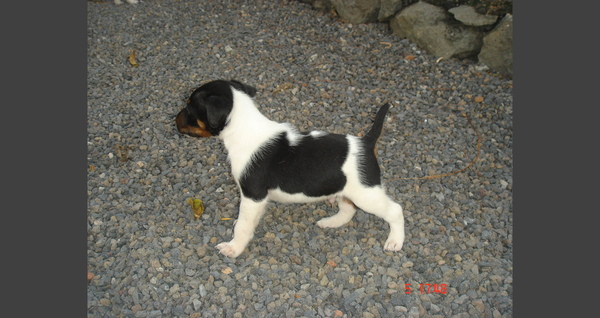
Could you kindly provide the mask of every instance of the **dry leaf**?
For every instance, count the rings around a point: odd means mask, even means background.
[[[274,95],[285,90],[293,88],[293,85],[290,83],[284,83],[280,85],[273,91],[272,95]]]
[[[119,144],[114,147],[116,151],[116,154],[120,161],[121,162],[125,162],[128,160],[130,160],[129,153],[129,149],[123,145]]]
[[[299,298],[301,297],[297,294],[295,294],[295,298]]]
[[[392,47],[392,43],[388,42],[380,42],[382,41],[378,42],[383,45],[387,45],[388,47],[386,48],[390,48]]]
[[[132,66],[137,67],[139,66],[136,61],[135,56],[135,50],[133,50],[133,51],[129,57],[129,60]]]
[[[479,103],[483,102],[484,98],[482,96],[478,96],[476,97],[475,98],[475,102]]]
[[[343,312],[339,310],[335,310],[334,313],[334,318],[341,317],[343,317]]]
[[[221,271],[221,272],[225,274],[227,274],[227,275],[232,273],[232,269],[229,267],[226,268]]]
[[[224,217],[220,219],[222,220],[220,221],[225,221],[230,220],[233,218]]]
[[[327,264],[333,266],[331,267],[336,267],[337,265],[333,260],[329,260],[327,263]]]
[[[411,61],[415,59],[416,58],[412,55],[409,55],[404,58],[407,60],[411,60]]]
[[[91,281],[93,279],[94,275],[93,273],[89,272],[88,271],[87,276],[88,281]]]
[[[367,68],[367,72],[368,71],[375,75],[379,77],[379,75],[372,70],[373,69]]]
[[[90,165],[89,170],[90,168],[90,171],[94,172],[95,170],[95,166],[94,165]]]
[[[190,198],[187,201],[188,204],[192,207],[195,219],[196,218],[197,219],[203,214],[204,210],[203,204],[202,200]]]
[[[329,15],[330,18],[335,18],[333,17],[337,16],[337,14],[336,10],[332,7],[332,8]]]

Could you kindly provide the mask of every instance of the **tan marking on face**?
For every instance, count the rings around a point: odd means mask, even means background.
[[[212,136],[212,134],[206,130],[206,126],[202,121],[198,120],[197,119],[197,123],[199,127],[198,131],[200,136],[203,137],[208,137]]]
[[[195,137],[209,137],[213,135],[210,132],[206,131],[206,127],[204,123],[199,120],[197,120],[198,127],[186,125],[185,122],[186,122],[185,115],[182,111],[176,118],[176,122],[177,128],[180,133],[189,135]]]
[[[187,127],[182,127],[180,130],[181,133],[189,135],[195,137],[209,137],[213,135],[208,132],[197,127],[189,126],[185,126]]]

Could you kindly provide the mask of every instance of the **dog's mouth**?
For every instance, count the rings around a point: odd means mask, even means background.
[[[182,109],[184,110],[180,111],[176,118],[176,125],[179,132],[193,137],[207,137],[214,136],[206,130],[206,126],[202,121],[198,120],[194,121],[190,119],[187,114],[187,109]]]

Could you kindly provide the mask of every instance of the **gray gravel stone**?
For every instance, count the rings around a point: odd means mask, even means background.
[[[413,306],[408,313],[408,317],[411,318],[418,318],[419,316],[419,310],[418,308]]]
[[[478,68],[474,61],[443,60],[438,62],[413,43],[396,38],[385,24],[349,25],[296,1],[165,1],[116,6],[111,2],[88,2],[88,200],[88,271],[95,275],[88,285],[88,317],[188,317],[192,315],[206,317],[333,317],[338,309],[347,317],[424,316],[512,316],[512,81],[491,71]],[[216,244],[230,240],[240,198],[230,173],[226,151],[218,138],[198,139],[178,134],[173,117],[184,106],[191,90],[204,82],[218,78],[237,79],[257,88],[256,102],[263,113],[274,120],[291,122],[301,130],[321,129],[336,133],[357,134],[371,123],[377,108],[388,100],[393,103],[377,148],[386,192],[404,207],[407,240],[399,253],[382,251],[390,227],[381,219],[359,210],[351,222],[337,229],[320,229],[315,222],[337,212],[337,204],[320,203],[288,205],[271,203],[246,251],[233,261],[217,253]],[[409,179],[436,174],[449,174],[468,166],[477,154],[477,135],[462,113],[466,114],[480,134],[480,154],[473,167],[447,177],[422,180]],[[186,200],[192,197],[204,200],[204,215],[196,220]],[[421,293],[419,284],[445,284],[446,292]],[[128,59],[134,50],[138,67],[133,67]],[[405,284],[411,284],[412,293],[406,294]]]

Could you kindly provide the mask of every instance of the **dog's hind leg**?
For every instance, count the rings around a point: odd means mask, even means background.
[[[389,198],[381,186],[374,186],[376,187],[358,189],[352,193],[348,194],[349,198],[361,209],[366,212],[373,214],[382,218],[389,223],[390,229],[390,233],[384,246],[384,250],[394,251],[398,251],[402,248],[405,236],[404,225],[404,219],[402,209],[400,205]]]
[[[341,226],[347,223],[351,220],[354,215],[356,211],[356,207],[352,201],[345,197],[339,196],[335,198],[337,199],[338,205],[340,209],[338,213],[330,217],[324,218],[317,222],[317,225],[323,228],[336,228]]]
[[[251,199],[242,196],[240,205],[240,209],[237,221],[235,225],[233,238],[230,242],[222,243],[215,247],[220,250],[221,253],[231,258],[234,258],[238,256],[243,252],[247,245],[253,237],[255,229],[265,211],[268,200],[266,199],[259,202],[256,202]]]

